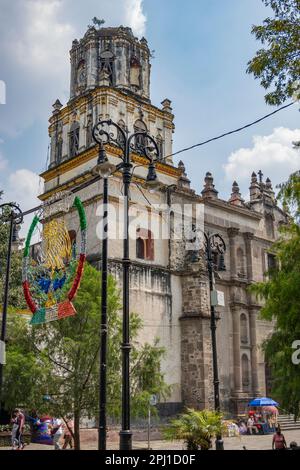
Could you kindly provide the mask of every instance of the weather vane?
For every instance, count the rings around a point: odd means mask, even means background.
[[[88,25],[88,28],[91,28],[95,26],[98,26],[99,30],[104,23],[105,25],[105,21],[104,19],[100,19],[95,16],[92,20],[93,24],[94,25]]]

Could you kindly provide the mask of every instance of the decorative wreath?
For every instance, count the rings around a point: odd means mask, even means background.
[[[81,241],[78,259],[76,243],[72,243],[63,218],[43,222],[42,243],[43,248],[35,260],[31,255],[31,240],[38,223],[42,223],[39,217],[35,216],[29,229],[26,240],[23,259],[23,271],[22,282],[24,294],[27,304],[33,315],[31,324],[41,324],[76,315],[76,311],[72,303],[80,285],[86,256],[86,246],[87,224],[84,207],[79,197],[75,197],[73,205],[77,210],[80,222]],[[73,280],[71,288],[68,287]]]

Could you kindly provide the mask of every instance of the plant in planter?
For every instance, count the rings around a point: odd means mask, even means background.
[[[218,435],[222,435],[226,429],[222,421],[222,415],[214,411],[206,410],[199,411],[192,409],[187,409],[187,411],[179,416],[179,418],[172,420],[169,425],[162,432],[165,439],[170,441],[175,440],[183,440],[187,446],[187,450],[209,450],[212,446],[212,439]]]

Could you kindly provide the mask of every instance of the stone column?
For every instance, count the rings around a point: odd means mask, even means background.
[[[254,235],[254,234],[250,232],[247,232],[243,233],[245,244],[246,252],[247,272],[247,278],[250,283],[253,279],[253,274],[252,255],[252,242]]]
[[[236,253],[235,238],[238,234],[239,233],[239,229],[237,228],[231,227],[227,229],[228,236],[229,238],[229,242],[230,262],[230,272],[231,278],[236,278],[237,274],[236,273]]]
[[[213,406],[213,386],[212,363],[212,352],[210,326],[209,293],[208,281],[206,275],[201,268],[200,263],[197,262],[190,265],[188,272],[183,273],[182,280],[182,316],[180,317],[181,333],[181,375],[182,399],[184,406],[200,409],[207,408]]]
[[[93,89],[97,85],[98,81],[98,43],[97,39],[94,34],[89,40],[88,44],[86,46],[86,68],[87,80],[86,84],[88,89]]]
[[[252,386],[253,396],[259,396],[260,394],[259,386],[258,381],[258,371],[257,348],[257,341],[256,332],[257,324],[256,326],[257,308],[250,308],[249,311],[250,336],[251,350],[251,368]]]
[[[233,358],[234,380],[234,395],[237,395],[242,392],[241,381],[241,363],[240,340],[240,310],[238,306],[231,306],[233,325]]]

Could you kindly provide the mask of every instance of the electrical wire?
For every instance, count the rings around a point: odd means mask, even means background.
[[[222,134],[199,143],[185,148],[164,157],[164,159],[166,159],[190,150],[204,145],[213,141],[215,141],[232,134],[237,133],[258,123],[279,112],[284,109],[289,107],[295,103],[296,102],[292,102],[288,104],[283,106],[268,114],[252,122],[243,126],[233,130]]]

